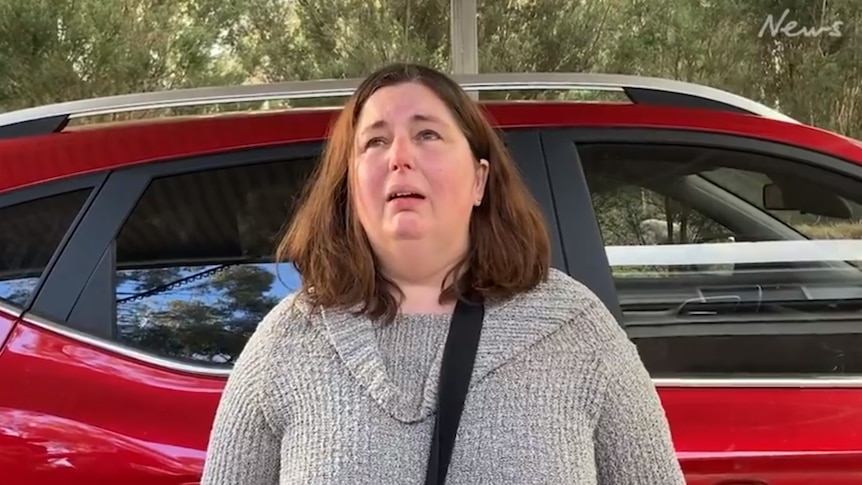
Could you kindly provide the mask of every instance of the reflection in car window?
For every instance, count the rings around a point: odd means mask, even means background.
[[[622,183],[598,174],[588,174],[592,189],[592,199],[605,244],[612,247],[723,242],[734,242],[734,234],[724,226],[673,198],[627,183]],[[612,270],[615,277],[659,276],[671,271],[678,271],[684,268],[644,264],[637,262],[631,266],[614,262]]]
[[[25,307],[40,279],[42,273],[90,193],[90,189],[82,189],[10,206],[0,208],[0,219],[3,223],[3,230],[0,234],[0,300],[21,307]]]
[[[224,364],[232,363],[259,322],[275,304],[300,288],[298,274],[290,263],[275,264],[233,264],[118,271],[117,304],[117,330],[122,341],[169,357]]]
[[[778,209],[774,209],[764,206],[763,199],[763,187],[772,182],[767,175],[737,168],[715,168],[699,174],[708,180],[774,216],[795,229],[808,238],[813,239],[862,239],[862,225],[857,221],[862,220],[862,204],[836,194],[833,196],[849,209],[850,217],[835,217],[823,214],[810,214],[800,209],[787,207]]]
[[[299,281],[295,268],[288,262],[274,262],[273,255],[278,239],[291,215],[295,198],[313,167],[313,160],[302,159],[210,170],[154,179],[117,237],[116,314],[116,338],[122,343],[162,357],[208,365],[231,365],[263,317],[281,300],[298,289]]]
[[[827,324],[834,321],[862,326],[862,182],[819,173],[815,168],[792,161],[729,149],[655,144],[578,144],[578,148],[628,330],[639,336],[651,328],[662,338],[646,338],[638,343],[650,371],[659,375],[729,373],[811,373],[862,372],[862,358],[847,357],[860,354],[846,346],[861,345],[860,338],[805,338],[799,326],[782,338],[765,341],[750,331],[747,337],[729,337],[733,332],[715,324],[754,325],[773,325],[770,331],[780,333],[790,325]],[[769,344],[773,353],[755,352],[741,357],[739,351]]]

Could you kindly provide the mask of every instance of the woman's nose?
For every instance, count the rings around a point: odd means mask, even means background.
[[[406,136],[396,136],[390,146],[389,153],[389,166],[391,170],[409,168],[413,168],[414,158],[414,148],[411,140]]]

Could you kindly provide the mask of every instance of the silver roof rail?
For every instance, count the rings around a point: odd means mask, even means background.
[[[360,83],[361,79],[299,81],[251,85],[193,88],[93,98],[34,107],[0,114],[0,127],[60,118],[66,120],[79,117],[105,115],[144,110],[232,103],[350,96]],[[767,118],[796,123],[793,119],[773,109],[749,99],[718,89],[692,83],[665,79],[627,75],[583,73],[491,73],[452,76],[466,91],[537,90],[580,90],[621,91],[636,103],[712,107],[757,115]]]

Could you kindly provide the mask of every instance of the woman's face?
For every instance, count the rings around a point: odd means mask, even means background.
[[[484,192],[488,167],[487,161],[474,159],[467,140],[446,105],[429,89],[418,83],[405,83],[380,89],[367,100],[357,120],[354,158],[351,163],[352,200],[358,217],[374,248],[384,248],[397,241],[429,239],[439,247],[466,242],[472,210],[479,203]]]

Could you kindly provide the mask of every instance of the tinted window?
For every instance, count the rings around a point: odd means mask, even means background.
[[[275,304],[298,287],[297,273],[289,263],[274,264],[272,256],[279,236],[291,215],[294,199],[313,166],[312,160],[296,160],[236,167],[177,175],[153,180],[119,234],[117,242],[117,338],[124,343],[164,357],[208,364],[230,364],[238,355],[258,323]]]
[[[578,146],[627,325],[653,375],[854,373],[862,371],[862,274],[862,182],[840,177],[794,161],[732,150],[664,145],[591,144]]]
[[[0,300],[22,307],[26,305],[35,289],[46,266],[89,195],[90,189],[81,189],[10,206],[0,208],[0,219],[4,227],[0,234]]]

